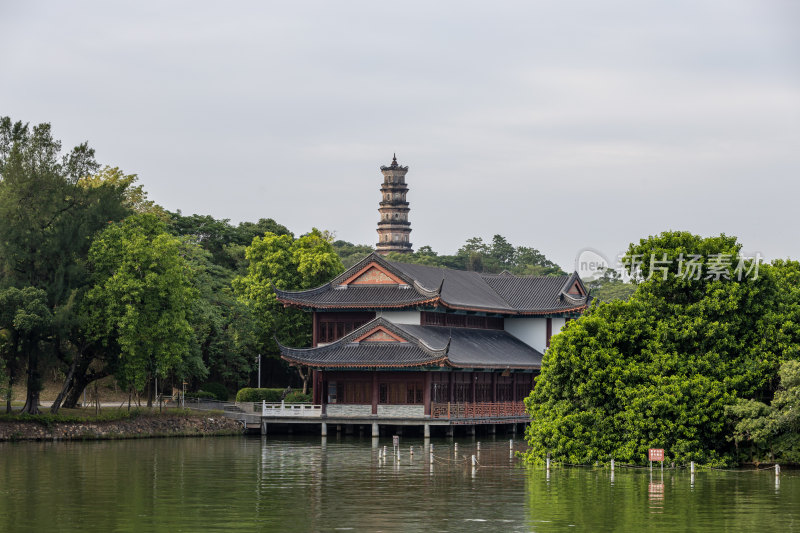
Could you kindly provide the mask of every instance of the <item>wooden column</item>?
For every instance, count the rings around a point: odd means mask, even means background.
[[[549,347],[552,334],[552,318],[547,318],[546,321],[546,347]]]
[[[372,414],[377,416],[378,410],[379,395],[379,391],[377,371],[373,371],[372,376]]]
[[[432,377],[431,372],[425,372],[424,375],[423,396],[424,410],[424,416],[431,416],[431,395]]]
[[[491,376],[492,390],[492,402],[497,402],[497,376],[498,376],[496,372],[492,372]]]
[[[452,370],[447,374],[449,374],[448,378],[449,388],[449,401],[450,403],[454,403],[454,373]]]
[[[515,403],[516,402],[524,400],[521,398],[517,399],[517,373],[513,371],[512,376],[512,399]]]
[[[476,397],[476,387],[477,373],[471,371],[470,376],[471,382],[472,398],[472,402],[475,403],[477,398]]]
[[[324,376],[323,371],[320,370],[319,373],[320,403],[321,407],[322,415],[326,415],[327,397],[327,388],[326,384],[324,380]]]
[[[319,323],[317,313],[316,311],[312,311],[312,347],[317,347],[318,343],[318,335]]]
[[[319,372],[316,370],[311,370],[311,374],[312,376],[311,380],[312,386],[312,404],[320,404],[321,385],[319,377]]]

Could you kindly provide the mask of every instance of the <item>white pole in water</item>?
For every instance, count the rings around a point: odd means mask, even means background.
[[[510,440],[509,441],[509,449],[513,449],[513,439],[512,439]]]
[[[546,469],[549,470],[550,468],[550,460],[549,453],[546,459]]]
[[[775,471],[775,475],[776,477],[780,475],[780,467],[778,463],[777,462],[774,466]]]
[[[457,457],[458,455],[458,443],[455,443],[454,446],[454,457]]]
[[[475,455],[472,455],[471,459],[472,461],[472,466],[476,466],[477,464],[477,460]]]
[[[615,468],[615,461],[612,457],[610,464],[611,471],[613,472]]]
[[[477,449],[479,452],[480,448],[480,441],[478,441],[477,444]]]
[[[695,473],[695,465],[694,461],[691,461],[690,464],[690,473],[693,474]]]
[[[409,452],[412,457],[414,453],[413,445],[411,446],[410,447],[410,452]]]

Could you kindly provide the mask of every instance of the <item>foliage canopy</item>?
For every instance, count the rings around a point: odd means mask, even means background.
[[[781,361],[798,358],[800,299],[786,297],[797,292],[793,285],[798,269],[798,263],[779,262],[762,266],[757,276],[744,279],[685,279],[674,264],[665,276],[649,276],[648,270],[630,300],[596,304],[581,319],[569,322],[559,335],[553,337],[534,391],[526,400],[532,420],[526,434],[530,447],[526,459],[535,463],[551,453],[556,460],[584,463],[614,459],[635,463],[643,463],[648,447],[665,448],[671,460],[723,463],[736,461],[736,455],[729,442],[730,426],[724,410],[739,398],[770,398],[776,388],[776,371]],[[697,254],[705,261],[719,253],[738,258],[739,246],[735,238],[723,236],[704,238],[684,232],[666,232],[631,245],[628,257]]]

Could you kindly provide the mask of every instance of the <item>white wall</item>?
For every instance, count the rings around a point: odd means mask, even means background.
[[[421,315],[420,311],[378,311],[376,316],[382,317],[393,323],[398,324],[420,325],[421,321]]]
[[[546,346],[546,318],[530,317],[523,318],[504,318],[504,329],[509,333],[540,352],[544,353]],[[564,319],[553,319],[553,333],[556,332],[556,321],[561,321],[561,327],[564,323]]]
[[[560,330],[564,327],[566,323],[566,319],[564,318],[552,318],[552,335],[555,335],[560,332]]]

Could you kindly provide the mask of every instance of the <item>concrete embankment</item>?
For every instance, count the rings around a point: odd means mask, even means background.
[[[111,421],[51,422],[4,420],[0,422],[0,441],[33,440],[99,440],[165,437],[214,436],[242,434],[243,430],[242,422],[219,415],[163,415],[159,416],[143,416],[127,419]]]

